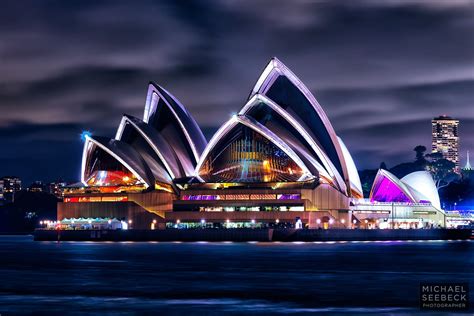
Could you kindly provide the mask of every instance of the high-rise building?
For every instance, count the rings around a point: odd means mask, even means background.
[[[3,194],[5,201],[10,203],[14,201],[14,199],[15,193],[21,190],[21,179],[15,176],[5,176],[1,179],[3,182]]]
[[[27,189],[28,191],[33,192],[41,192],[45,191],[45,186],[42,181],[34,181]]]
[[[452,161],[455,165],[455,171],[458,172],[460,171],[459,164],[459,139],[458,132],[459,120],[444,115],[434,118],[432,121],[432,153],[441,153],[443,156],[443,158]]]

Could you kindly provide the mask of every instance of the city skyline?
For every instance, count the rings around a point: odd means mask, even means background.
[[[95,135],[112,135],[118,122],[117,111],[140,117],[143,108],[146,82],[152,80],[163,86],[181,100],[203,129],[207,138],[245,103],[242,95],[248,94],[260,69],[270,57],[277,56],[297,73],[322,105],[352,154],[358,169],[377,168],[382,160],[390,166],[413,159],[415,145],[431,146],[431,118],[445,114],[460,120],[460,163],[464,165],[466,150],[473,152],[474,112],[469,110],[474,101],[473,77],[472,10],[468,10],[469,1],[413,1],[361,2],[357,5],[326,3],[263,6],[254,8],[244,4],[195,4],[195,8],[169,4],[92,3],[79,5],[59,2],[52,7],[32,2],[28,5],[6,1],[0,14],[0,35],[11,40],[0,43],[0,53],[5,69],[0,76],[0,147],[0,175],[17,175],[27,184],[36,180],[53,181],[59,178],[69,181],[79,180],[79,162],[83,144],[80,138],[81,131],[89,130]],[[194,15],[196,9],[204,14]]]

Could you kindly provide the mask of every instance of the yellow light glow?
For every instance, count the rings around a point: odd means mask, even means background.
[[[127,176],[124,176],[123,179],[124,182],[127,182],[131,179]]]

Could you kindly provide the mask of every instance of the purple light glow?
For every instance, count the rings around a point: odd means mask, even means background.
[[[408,202],[406,203],[412,202],[408,196],[395,184],[387,178],[383,176],[383,178],[375,188],[373,194],[371,198],[371,202]]]
[[[218,196],[216,195],[184,195],[182,199],[183,200],[188,200],[192,201],[197,200],[218,200]]]
[[[278,196],[277,194],[277,199],[280,200],[297,200],[301,198],[300,195],[301,194],[279,194]]]

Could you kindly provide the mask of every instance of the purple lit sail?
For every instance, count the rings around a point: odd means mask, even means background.
[[[371,197],[371,202],[411,202],[410,198],[401,190],[401,188],[386,177],[383,177],[375,187]]]

